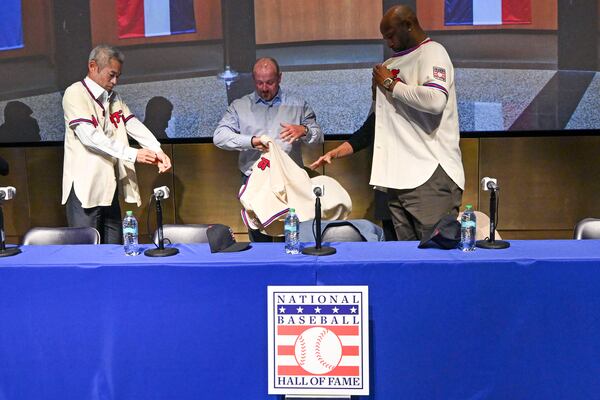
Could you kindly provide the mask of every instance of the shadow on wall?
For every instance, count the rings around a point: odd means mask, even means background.
[[[0,142],[37,142],[41,140],[40,133],[40,129],[37,120],[32,117],[33,111],[28,105],[19,101],[12,101],[7,103],[4,112],[4,123],[0,127]]]
[[[166,97],[158,96],[150,99],[146,106],[144,124],[154,135],[158,139],[168,139],[168,136],[166,132],[169,122],[172,116],[173,109],[173,105]]]

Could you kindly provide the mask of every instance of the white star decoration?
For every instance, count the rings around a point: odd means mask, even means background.
[[[302,307],[298,307],[297,310],[298,313],[302,313],[303,312],[303,308]]]
[[[353,307],[350,309],[351,313],[356,313],[357,311],[358,310],[354,307]]]
[[[319,307],[315,307],[314,310],[315,313],[317,314],[321,312],[321,308]]]
[[[333,313],[338,313],[339,309],[336,307],[335,307],[332,309]]]
[[[284,307],[280,307],[279,310],[280,313],[285,313],[285,309],[286,310]]]

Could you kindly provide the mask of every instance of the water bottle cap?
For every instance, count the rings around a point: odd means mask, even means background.
[[[291,213],[295,213],[295,209],[293,208],[289,208],[289,212]]]
[[[467,204],[466,207],[467,210],[471,210],[472,209],[472,205],[471,204]]]
[[[128,216],[132,216],[133,214],[133,212],[131,211],[126,211],[126,215]]]

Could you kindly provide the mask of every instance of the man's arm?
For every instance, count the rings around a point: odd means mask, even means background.
[[[240,129],[239,116],[233,103],[228,108],[219,123],[213,135],[213,143],[218,147],[225,150],[235,150],[239,151],[253,148],[252,140],[253,136],[242,135]]]
[[[326,153],[309,166],[313,170],[325,164],[331,164],[333,159],[346,157],[372,145],[374,140],[375,124],[375,114],[373,111],[367,118],[361,127],[355,132],[353,134],[349,140],[344,142],[334,149]]]
[[[138,154],[137,161],[145,163],[156,163],[158,166],[159,173],[165,172],[171,168],[171,163],[170,159],[162,150],[158,141],[149,129],[140,121],[136,117],[132,116],[125,123],[127,133],[139,143],[144,148],[138,150]],[[140,151],[147,152],[151,152],[156,156],[153,162],[140,161]]]
[[[153,163],[156,159],[155,153],[150,150],[137,150],[128,146],[129,145],[108,138],[99,126],[92,120],[94,111],[87,108],[87,100],[80,97],[85,95],[76,89],[71,87],[65,93],[63,100],[63,108],[65,115],[65,119],[69,122],[69,126],[74,132],[83,145],[95,152],[131,162]]]
[[[71,126],[81,143],[88,148],[95,152],[108,155],[112,157],[131,162],[137,162],[141,163],[152,164],[156,162],[156,153],[148,149],[139,149],[132,148],[114,140],[108,138],[100,128],[86,123],[76,123]]]
[[[382,65],[378,63],[373,69],[373,78],[376,83],[381,86],[383,90],[391,92],[393,98],[417,110],[432,114],[438,114],[442,113],[446,106],[447,100],[447,91],[441,86],[438,88],[430,86],[411,86],[394,79],[392,72]],[[393,83],[386,89],[384,83],[386,79],[393,79]]]

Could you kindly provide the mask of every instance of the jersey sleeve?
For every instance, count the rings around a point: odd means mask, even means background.
[[[420,61],[418,81],[420,86],[429,87],[440,91],[448,97],[450,90],[454,83],[454,69],[450,59],[445,49],[440,45],[436,43],[431,43],[423,48],[423,53]]]

